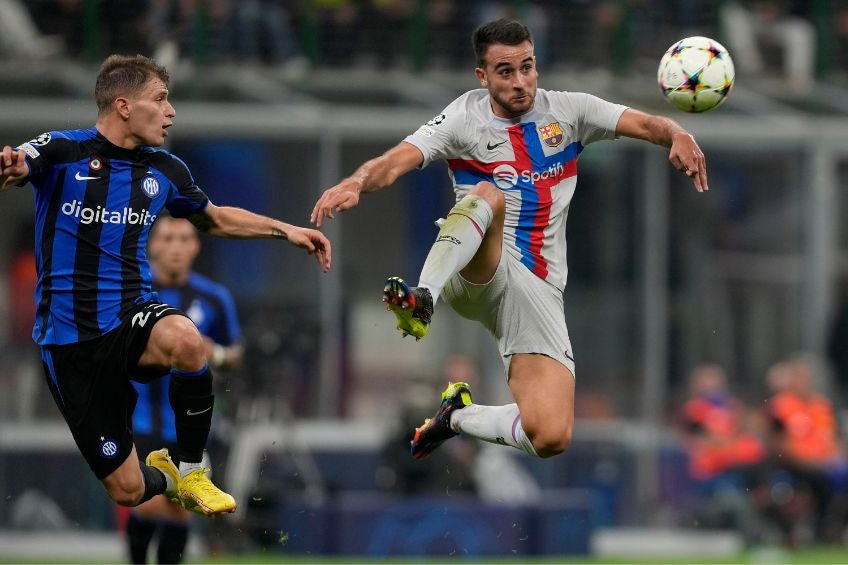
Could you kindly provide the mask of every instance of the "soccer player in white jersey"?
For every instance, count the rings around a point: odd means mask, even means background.
[[[513,446],[539,458],[563,453],[572,438],[575,365],[564,317],[563,292],[566,282],[565,220],[576,183],[577,158],[584,146],[595,141],[625,136],[668,147],[670,164],[690,177],[697,191],[708,190],[704,155],[691,134],[669,118],[651,115],[585,94],[538,89],[532,36],[525,25],[502,18],[476,28],[472,39],[478,63],[475,72],[483,88],[464,93],[433,119],[384,154],[364,163],[349,177],[325,191],[316,204],[310,219],[319,226],[336,212],[357,206],[360,195],[389,187],[400,175],[439,159],[447,159],[457,199],[424,263],[417,288],[394,276],[387,281],[383,299],[398,318],[398,329],[419,339],[426,334],[435,303],[440,297],[464,317],[481,322],[497,338],[515,403],[504,406],[473,405],[469,388],[464,382],[448,385],[435,416],[417,429],[411,447],[413,457],[424,458],[449,437],[462,433],[490,442]]]

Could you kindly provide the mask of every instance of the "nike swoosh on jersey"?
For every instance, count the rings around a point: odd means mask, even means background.
[[[504,140],[500,142],[495,144],[491,144],[491,142],[487,142],[487,148],[488,150],[492,150],[507,142],[509,140]]]
[[[75,179],[79,181],[90,180],[96,180],[100,178],[101,177],[93,176],[83,176],[78,170],[75,175]]]
[[[207,412],[213,408],[211,406],[206,409],[200,411],[194,412],[190,409],[186,410],[186,414],[190,416],[199,415],[204,413]]]

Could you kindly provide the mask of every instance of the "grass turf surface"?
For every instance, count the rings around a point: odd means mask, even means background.
[[[745,564],[833,564],[848,563],[848,547],[817,547],[788,552],[778,548],[763,548],[740,554],[732,558],[716,559],[701,559],[696,556],[673,558],[601,558],[589,556],[578,557],[528,556],[476,558],[468,556],[437,558],[394,558],[362,557],[290,556],[267,552],[260,552],[236,555],[205,556],[202,560],[190,561],[185,563],[199,563],[244,565],[248,564],[319,565],[340,565],[344,564],[359,565],[378,563],[382,565],[431,565],[464,563],[500,565],[525,565],[561,564],[565,565],[588,564],[668,565]],[[61,561],[54,559],[22,559],[4,555],[0,548],[0,563],[26,563],[30,564],[63,563],[111,563],[111,561],[100,561],[77,558]]]

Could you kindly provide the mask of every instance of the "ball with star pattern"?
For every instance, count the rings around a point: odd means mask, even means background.
[[[660,62],[658,70],[658,81],[660,89],[671,104],[682,111],[698,113],[710,110],[721,104],[729,94],[735,79],[734,64],[728,52],[718,41],[705,37],[695,36],[682,39],[674,43],[666,52]]]

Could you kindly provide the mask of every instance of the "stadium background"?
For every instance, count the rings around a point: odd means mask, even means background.
[[[741,529],[698,529],[696,496],[675,422],[691,368],[707,360],[724,366],[732,391],[756,411],[766,397],[767,367],[800,351],[818,360],[817,386],[840,408],[848,382],[828,354],[832,329],[845,303],[848,235],[841,221],[848,206],[841,182],[848,170],[848,73],[848,5],[835,1],[742,3],[747,8],[773,8],[777,18],[801,17],[816,38],[808,76],[788,75],[782,45],[758,40],[764,66],[745,68],[728,27],[728,2],[641,0],[501,2],[432,0],[172,1],[35,0],[0,4],[4,80],[0,82],[0,139],[15,145],[49,129],[88,127],[94,122],[93,84],[98,62],[109,52],[142,52],[168,64],[177,115],[168,148],[185,160],[213,202],[243,206],[303,225],[321,191],[431,118],[460,92],[477,87],[468,37],[475,24],[506,13],[522,18],[535,33],[541,88],[583,91],[677,119],[695,134],[707,156],[710,192],[702,196],[668,166],[665,150],[632,141],[599,144],[584,151],[568,227],[570,273],[565,308],[578,368],[575,440],[568,454],[547,462],[465,446],[449,460],[420,469],[399,461],[401,424],[429,412],[446,378],[444,360],[461,356],[478,366],[477,403],[503,403],[509,397],[495,345],[485,331],[442,308],[426,341],[400,341],[378,298],[385,276],[398,273],[414,280],[436,231],[433,221],[451,206],[452,192],[442,164],[412,173],[326,226],[334,245],[334,269],[322,276],[309,258],[274,242],[205,241],[197,269],[227,285],[236,297],[248,352],[243,369],[219,376],[213,457],[223,482],[242,503],[237,515],[201,525],[191,545],[192,559],[269,555],[282,559],[321,555],[360,556],[506,557],[668,554],[733,556],[746,548]],[[0,559],[121,559],[114,509],[83,463],[46,393],[29,333],[32,229],[30,193],[22,190],[2,194],[0,313],[0,496]],[[712,114],[685,116],[666,104],[656,86],[656,62],[674,39],[703,34],[723,41],[737,60],[737,83],[728,101]],[[531,477],[538,490],[512,497],[508,470]],[[503,496],[489,494],[492,481],[503,480]],[[408,489],[396,478],[421,474]]]

